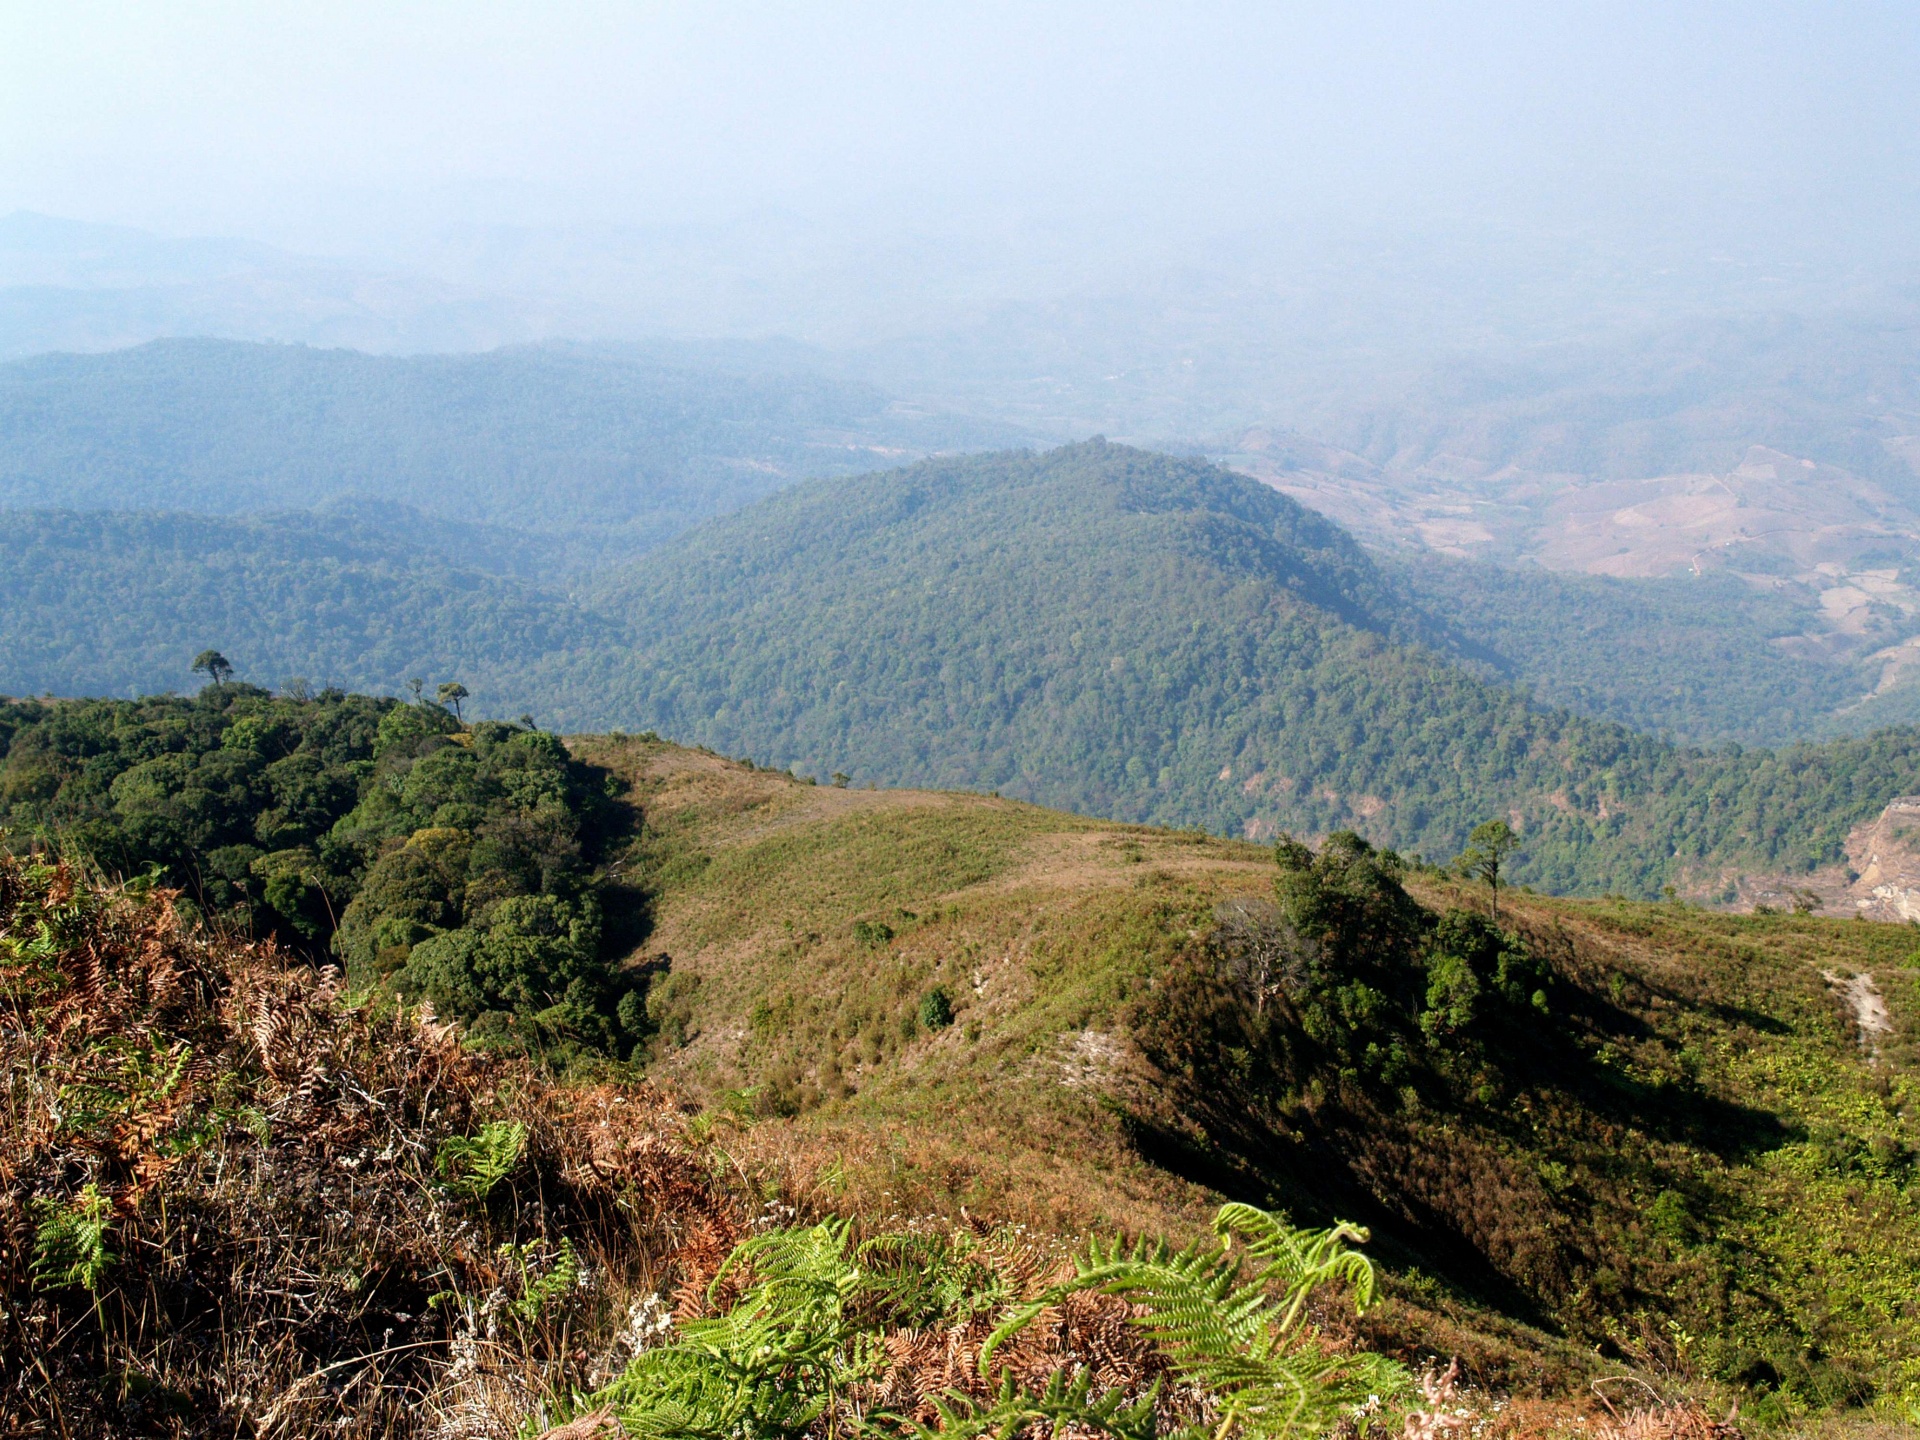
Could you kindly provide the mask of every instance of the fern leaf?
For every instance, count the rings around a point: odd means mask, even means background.
[[[1371,1234],[1363,1227],[1344,1221],[1325,1231],[1295,1230],[1285,1225],[1279,1217],[1246,1204],[1228,1203],[1217,1213],[1213,1227],[1226,1247],[1235,1236],[1244,1241],[1250,1254],[1265,1262],[1258,1282],[1281,1289],[1286,1312],[1282,1327],[1291,1330],[1306,1299],[1319,1285],[1344,1279],[1351,1287],[1357,1309],[1364,1311],[1375,1299],[1376,1279],[1373,1266],[1365,1256],[1347,1248],[1348,1243],[1366,1244]]]
[[[478,1135],[469,1138],[451,1137],[442,1142],[435,1154],[435,1169],[453,1193],[474,1201],[483,1200],[518,1164],[523,1153],[527,1131],[523,1122],[494,1121],[483,1124]]]
[[[1266,1440],[1324,1431],[1365,1395],[1405,1389],[1405,1373],[1381,1356],[1327,1354],[1299,1324],[1306,1302],[1321,1284],[1345,1279],[1360,1306],[1370,1302],[1375,1291],[1372,1264],[1347,1245],[1367,1239],[1365,1230],[1345,1223],[1320,1232],[1292,1229],[1279,1217],[1246,1205],[1227,1205],[1216,1216],[1217,1247],[1201,1243],[1182,1251],[1141,1243],[1128,1250],[1095,1242],[1078,1261],[1074,1286],[1127,1297],[1144,1310],[1135,1321],[1167,1355],[1177,1375],[1208,1392],[1219,1409],[1221,1438],[1241,1430]],[[1250,1283],[1239,1283],[1241,1264],[1232,1247],[1236,1237],[1262,1266]]]
[[[1019,1389],[1011,1375],[1003,1377],[998,1394],[986,1404],[955,1390],[934,1401],[938,1427],[909,1420],[906,1427],[915,1440],[976,1440],[991,1435],[996,1440],[1012,1440],[1036,1424],[1046,1424],[1056,1436],[1073,1427],[1111,1436],[1118,1440],[1156,1440],[1158,1386],[1133,1402],[1116,1390],[1095,1398],[1091,1393],[1092,1377],[1086,1373],[1070,1381],[1065,1372],[1056,1371],[1038,1396]]]
[[[35,1234],[33,1273],[38,1282],[51,1288],[79,1285],[97,1294],[102,1280],[118,1256],[107,1247],[106,1239],[112,1223],[112,1205],[93,1183],[89,1182],[69,1205],[50,1207],[47,1217],[37,1226]]]
[[[752,1284],[728,1313],[682,1325],[676,1342],[638,1354],[621,1377],[589,1400],[591,1404],[611,1404],[628,1432],[655,1440],[734,1440],[738,1437],[797,1436],[824,1413],[833,1394],[864,1377],[875,1357],[848,1325],[847,1304],[861,1281],[861,1271],[846,1258],[851,1223],[836,1221],[805,1229],[767,1232],[738,1245],[716,1275],[708,1295],[717,1300],[727,1278],[750,1273]]]

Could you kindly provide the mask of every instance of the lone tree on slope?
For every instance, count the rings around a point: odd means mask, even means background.
[[[449,681],[439,684],[436,693],[440,705],[453,708],[457,720],[463,720],[461,712],[461,702],[471,694],[464,685],[457,681]]]
[[[1504,858],[1517,846],[1517,837],[1506,821],[1495,819],[1483,823],[1470,832],[1468,848],[1454,862],[1469,877],[1484,880],[1489,884],[1491,918],[1496,924],[1498,917],[1498,894],[1500,871]]]
[[[202,650],[192,663],[192,673],[205,673],[216,688],[223,686],[234,670],[229,661],[216,649]]]

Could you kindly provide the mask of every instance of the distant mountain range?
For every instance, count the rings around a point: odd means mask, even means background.
[[[1908,299],[1871,312],[1811,318],[1779,314],[1678,322],[1640,333],[1496,358],[1466,356],[1360,403],[1347,399],[1301,415],[1298,431],[1254,426],[1221,444],[1216,457],[1330,514],[1370,544],[1573,573],[1630,578],[1725,576],[1733,580],[1729,611],[1770,612],[1773,647],[1827,670],[1831,693],[1873,691],[1835,719],[1852,728],[1920,715],[1920,373],[1920,314]]]
[[[134,229],[16,211],[0,218],[0,359],[57,351],[102,351],[178,336],[307,342],[377,351],[476,350],[552,337],[556,333],[593,333],[584,307],[531,302],[387,268],[298,255],[254,242],[214,237],[171,239]]]
[[[1669,744],[1771,744],[1907,718],[1914,691],[1872,647],[1901,639],[1899,556],[1857,625],[1844,603],[1864,559],[1801,556],[1827,584],[1745,562],[1664,580],[1572,575],[1399,549],[1370,555],[1346,529],[1274,488],[1204,462],[1106,443],[973,454],[1021,438],[1002,424],[900,403],[864,382],[783,368],[803,357],[779,346],[527,347],[468,356],[400,357],[199,339],[0,365],[0,692],[129,694],[187,685],[189,658],[214,645],[254,681],[389,691],[458,677],[480,711],[575,729],[644,728],[823,776],[991,789],[1094,813],[1255,836],[1356,827],[1381,842],[1448,854],[1477,820],[1506,813],[1528,829],[1527,875],[1550,886],[1726,893],[1747,867],[1780,874],[1840,861],[1847,829],[1916,784],[1910,732],[1774,755]],[[1804,489],[1827,471],[1787,471]]]

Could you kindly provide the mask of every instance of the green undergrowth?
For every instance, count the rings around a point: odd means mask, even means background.
[[[1658,950],[1659,966],[1621,967],[1628,1012],[1650,1032],[1610,1058],[1628,1084],[1722,1096],[1773,1122],[1771,1142],[1736,1157],[1697,1152],[1677,1157],[1673,1185],[1652,1198],[1644,1226],[1654,1241],[1733,1298],[1766,1299],[1730,1317],[1725,1359],[1742,1378],[1791,1392],[1863,1397],[1878,1383],[1910,1397],[1920,1393],[1920,964],[1920,927],[1794,917],[1732,917],[1680,906],[1591,906],[1598,929]],[[1864,1034],[1838,982],[1869,974],[1886,1003],[1892,1030]],[[1675,1346],[1700,1350],[1704,1337],[1676,1329]],[[1783,1331],[1803,1340],[1801,1354],[1782,1350]]]

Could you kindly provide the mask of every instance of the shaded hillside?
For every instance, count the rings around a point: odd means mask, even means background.
[[[1754,862],[1791,870],[1837,859],[1847,830],[1920,777],[1920,737],[1909,731],[1779,753],[1680,750],[1617,725],[1533,707],[1521,694],[1477,680],[1435,647],[1477,653],[1410,607],[1343,531],[1267,488],[1204,464],[1094,442],[1050,452],[931,462],[899,473],[803,486],[699,531],[646,565],[602,585],[591,599],[630,625],[635,654],[547,669],[565,715],[592,713],[824,775],[992,789],[1085,812],[1255,836],[1347,828],[1432,857],[1452,855],[1478,820],[1509,814],[1525,836],[1519,874],[1541,885],[1655,893],[1670,880],[1719,889],[1721,868]]]
[[[1505,567],[1430,553],[1390,552],[1379,561],[1412,603],[1445,620],[1498,680],[1527,687],[1543,703],[1696,744],[1774,744],[1820,736],[1837,728],[1835,713],[1870,691],[1876,675],[1854,657],[1828,655],[1794,641],[1810,627],[1809,605],[1799,597],[1763,590],[1725,573],[1631,581],[1601,576],[1557,573],[1532,565]]]
[[[586,349],[549,347],[409,358],[212,340],[178,340],[104,354],[39,356],[0,367],[0,505],[233,512],[302,508],[351,494],[405,503],[442,518],[507,526],[544,541],[551,570],[631,553],[803,475],[844,472],[953,445],[1005,442],[1006,430],[894,409],[884,394],[863,384],[804,375],[703,371]]]

